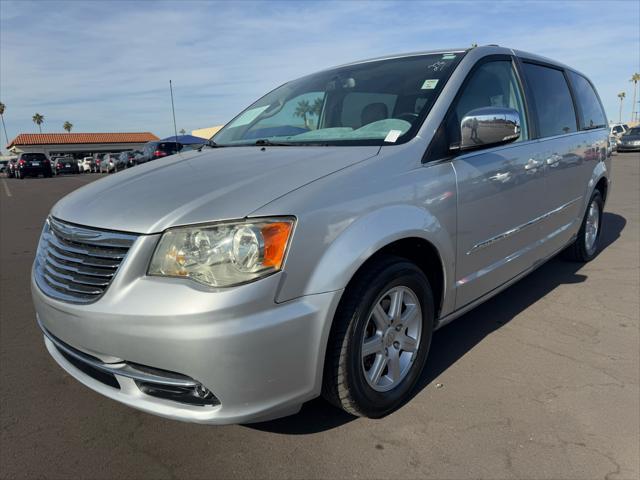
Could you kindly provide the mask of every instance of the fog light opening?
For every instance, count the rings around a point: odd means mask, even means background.
[[[195,388],[195,392],[198,397],[202,399],[209,399],[213,398],[213,395],[211,391],[199,383]]]

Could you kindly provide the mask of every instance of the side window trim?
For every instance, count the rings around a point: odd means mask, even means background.
[[[484,64],[499,61],[506,61],[510,62],[515,73],[523,102],[526,118],[522,119],[526,124],[529,137],[527,141],[535,140],[536,138],[532,137],[532,116],[529,108],[528,91],[525,91],[525,86],[523,82],[524,75],[521,75],[517,64],[518,60],[514,55],[502,54],[492,54],[484,57],[478,60],[469,71],[448,108],[434,136],[424,152],[421,162],[422,164],[443,161],[447,161],[470,152],[454,152],[449,155],[444,156],[437,156],[432,151],[436,136],[444,129],[447,122],[461,96],[476,71]],[[491,147],[495,149],[500,147]],[[510,146],[510,143],[505,146]]]
[[[540,138],[540,131],[538,115],[533,98],[533,94],[527,78],[524,72],[523,65],[523,59],[517,56],[514,56],[514,63],[517,75],[520,83],[525,104],[526,113],[528,117],[529,140],[535,140]]]
[[[583,130],[582,125],[582,114],[583,116],[582,108],[578,101],[576,92],[566,69],[562,69],[562,72],[568,87],[573,104],[574,108],[574,112],[576,119],[576,124],[578,133]]]

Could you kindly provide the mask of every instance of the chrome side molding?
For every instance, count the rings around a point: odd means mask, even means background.
[[[465,255],[469,255],[480,249],[485,248],[499,241],[507,238],[528,228],[569,207],[583,198],[582,195],[546,213],[512,229],[488,239],[473,246]]]

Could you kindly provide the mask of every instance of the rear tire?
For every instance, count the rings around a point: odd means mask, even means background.
[[[367,265],[359,272],[346,289],[335,316],[327,348],[323,382],[323,394],[330,403],[354,415],[375,418],[380,418],[396,410],[406,402],[419,379],[426,362],[434,325],[434,304],[432,292],[427,277],[416,265],[402,258],[387,256]]]
[[[595,190],[590,199],[581,227],[575,240],[563,253],[564,258],[570,261],[585,263],[590,261],[597,256],[600,247],[599,242],[601,232],[604,202],[600,190]]]

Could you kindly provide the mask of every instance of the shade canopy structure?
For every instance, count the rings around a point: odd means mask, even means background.
[[[191,135],[180,135],[176,136],[171,136],[163,139],[160,141],[167,142],[177,142],[183,145],[198,144],[202,144],[207,143],[205,139]]]

